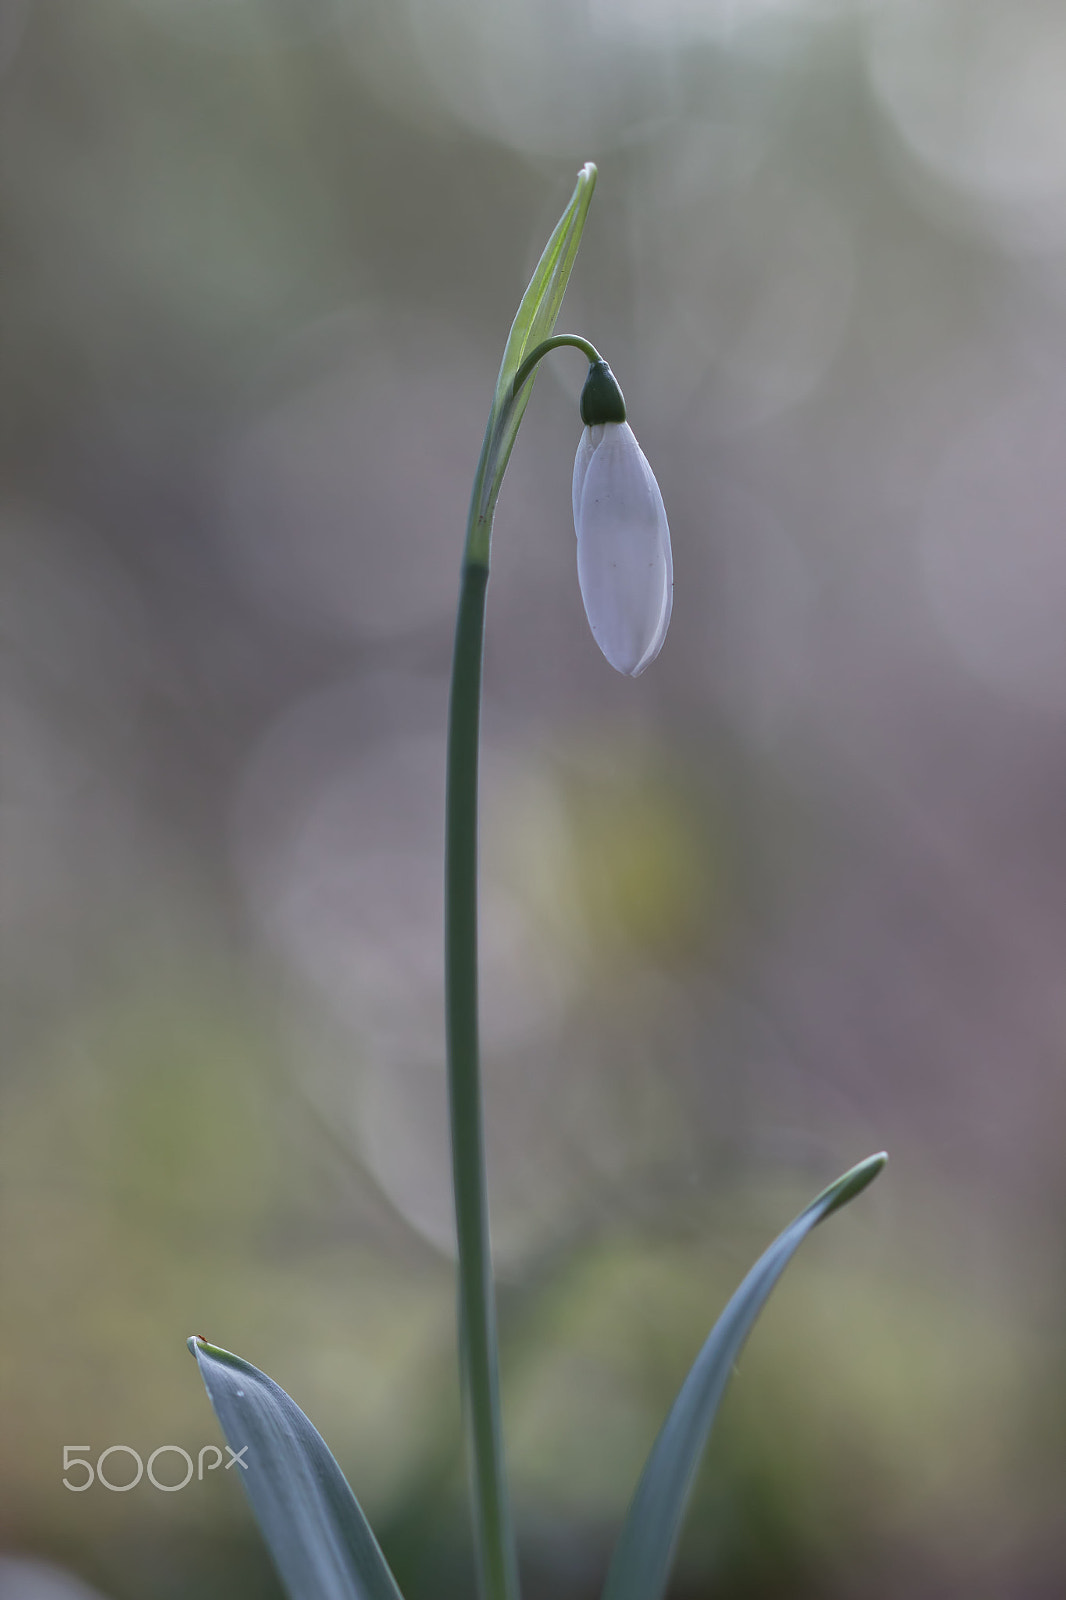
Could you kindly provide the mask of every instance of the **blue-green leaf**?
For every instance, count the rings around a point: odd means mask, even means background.
[[[733,1365],[762,1308],[799,1244],[818,1223],[859,1194],[880,1172],[888,1159],[883,1153],[868,1158],[829,1186],[786,1228],[754,1266],[728,1304],[693,1365],[653,1447],[617,1540],[603,1593],[603,1600],[662,1600],[692,1484]]]
[[[525,384],[520,394],[512,399],[511,386],[525,355],[552,334],[580,242],[596,180],[596,166],[587,162],[578,174],[577,185],[542,254],[516,314],[504,352],[475,482],[467,557],[485,565],[488,558],[488,532],[506,466],[533,386],[532,381]]]
[[[188,1341],[233,1456],[227,1467],[238,1472],[283,1583],[292,1600],[402,1600],[400,1592],[363,1513],[339,1467],[320,1435],[287,1394],[263,1372],[227,1351],[196,1337]]]

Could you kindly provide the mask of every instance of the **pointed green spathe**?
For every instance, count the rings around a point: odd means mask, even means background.
[[[521,302],[505,348],[474,485],[465,557],[467,562],[487,566],[492,518],[506,466],[532,389],[531,381],[512,399],[512,384],[525,356],[552,334],[579,246],[596,180],[596,166],[590,162],[582,166],[572,198],[550,237]]]

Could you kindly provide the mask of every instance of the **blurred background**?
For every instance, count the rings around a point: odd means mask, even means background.
[[[1066,9],[1030,0],[70,0],[2,0],[0,55],[3,1014],[0,1597],[13,1600],[278,1595],[234,1472],[167,1492],[65,1489],[62,1450],[201,1448],[220,1436],[183,1339],[198,1331],[269,1370],[323,1430],[372,1518],[409,1600],[472,1593],[456,1394],[452,1244],[442,1050],[442,773],[447,674],[466,502],[505,336],[530,272],[586,158],[601,176],[559,327],[593,339],[617,372],[670,513],[678,587],[662,658],[635,684],[611,673],[588,633],[577,588],[569,494],[583,358],[563,351],[542,368],[498,511],[487,639],[483,821],[484,1031],[507,1427],[528,1600],[593,1600],[627,1499],[665,1410],[722,1302],[772,1235],[831,1176],[884,1145],[893,1163],[876,1188],[804,1247],[745,1352],[698,1486],[673,1585],[677,1600],[1045,1598],[1066,1593],[1066,1088]]]

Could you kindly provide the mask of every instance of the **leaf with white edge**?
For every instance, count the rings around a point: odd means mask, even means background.
[[[515,316],[503,356],[474,487],[474,512],[471,529],[472,542],[468,554],[483,562],[487,561],[488,529],[509,457],[532,389],[532,379],[524,385],[519,395],[512,400],[511,386],[525,356],[553,332],[582,235],[597,176],[596,166],[590,162],[581,168],[573,195],[546,245]]]
[[[290,1397],[268,1376],[234,1354],[196,1337],[187,1340],[232,1453],[227,1466],[237,1471],[290,1600],[402,1600],[402,1596],[365,1517],[337,1463],[320,1435]]]
[[[796,1249],[814,1227],[861,1192],[882,1170],[888,1157],[882,1152],[857,1165],[827,1188],[790,1224],[758,1261],[729,1302],[694,1363],[655,1442],[620,1532],[601,1600],[660,1600],[665,1590],[674,1553],[696,1471],[736,1359],[761,1310]]]

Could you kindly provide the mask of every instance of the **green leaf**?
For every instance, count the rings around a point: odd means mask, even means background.
[[[796,1249],[814,1227],[861,1192],[882,1170],[888,1158],[882,1152],[857,1165],[822,1192],[784,1231],[757,1262],[726,1307],[690,1371],[652,1449],[619,1535],[601,1600],[659,1600],[664,1591],[695,1474],[736,1359],[761,1310]]]
[[[238,1472],[283,1583],[292,1600],[403,1600],[365,1517],[339,1467],[320,1435],[287,1394],[265,1374],[235,1355],[194,1336],[188,1342],[233,1455],[241,1455],[238,1466],[230,1459],[226,1469]]]
[[[531,380],[512,401],[511,386],[525,355],[552,334],[581,239],[597,176],[595,165],[587,162],[579,173],[575,190],[546,246],[519,307],[504,352],[474,488],[466,559],[487,565],[489,532],[495,505],[514,441],[533,387]]]

